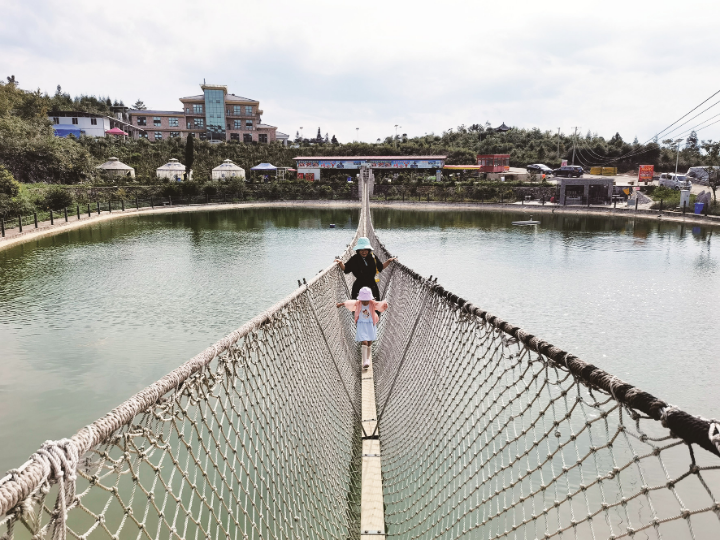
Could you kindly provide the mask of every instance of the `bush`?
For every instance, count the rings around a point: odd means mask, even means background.
[[[70,206],[74,203],[74,198],[71,192],[60,187],[54,186],[46,193],[42,204],[45,209],[60,210]]]
[[[8,196],[12,198],[18,196],[20,192],[20,183],[16,181],[11,173],[4,166],[0,165],[0,193]]]

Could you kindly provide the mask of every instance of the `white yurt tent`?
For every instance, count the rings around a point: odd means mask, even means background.
[[[212,170],[212,180],[217,180],[235,177],[245,179],[245,170],[237,165],[229,159],[225,159],[223,163]]]
[[[96,169],[109,175],[114,176],[120,176],[127,177],[125,176],[135,177],[135,169],[119,161],[118,157],[110,157],[108,161],[96,167]]]
[[[156,176],[159,178],[168,178],[172,180],[182,181],[185,173],[185,166],[176,159],[172,158],[164,165],[156,169]],[[189,174],[188,180],[192,180],[192,169]]]

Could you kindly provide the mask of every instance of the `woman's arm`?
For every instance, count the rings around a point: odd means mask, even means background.
[[[338,308],[343,307],[346,305],[343,303],[336,303],[336,307]]]
[[[388,259],[383,263],[383,269],[384,269],[393,261],[397,260],[397,257],[392,257]]]
[[[344,272],[345,270],[345,266],[343,262],[339,259],[335,259],[335,263],[337,263]]]

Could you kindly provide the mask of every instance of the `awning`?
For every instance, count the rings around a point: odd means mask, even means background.
[[[120,129],[116,127],[105,131],[106,134],[115,135],[127,135],[129,134]]]
[[[276,171],[277,169],[278,168],[269,163],[262,163],[252,168],[251,169],[251,170],[256,171]]]

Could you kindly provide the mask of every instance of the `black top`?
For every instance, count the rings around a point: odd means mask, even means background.
[[[346,274],[352,272],[357,281],[364,283],[366,282],[374,284],[376,271],[381,272],[383,269],[383,264],[371,251],[365,259],[358,253],[352,256],[345,265],[345,269],[344,271]]]

